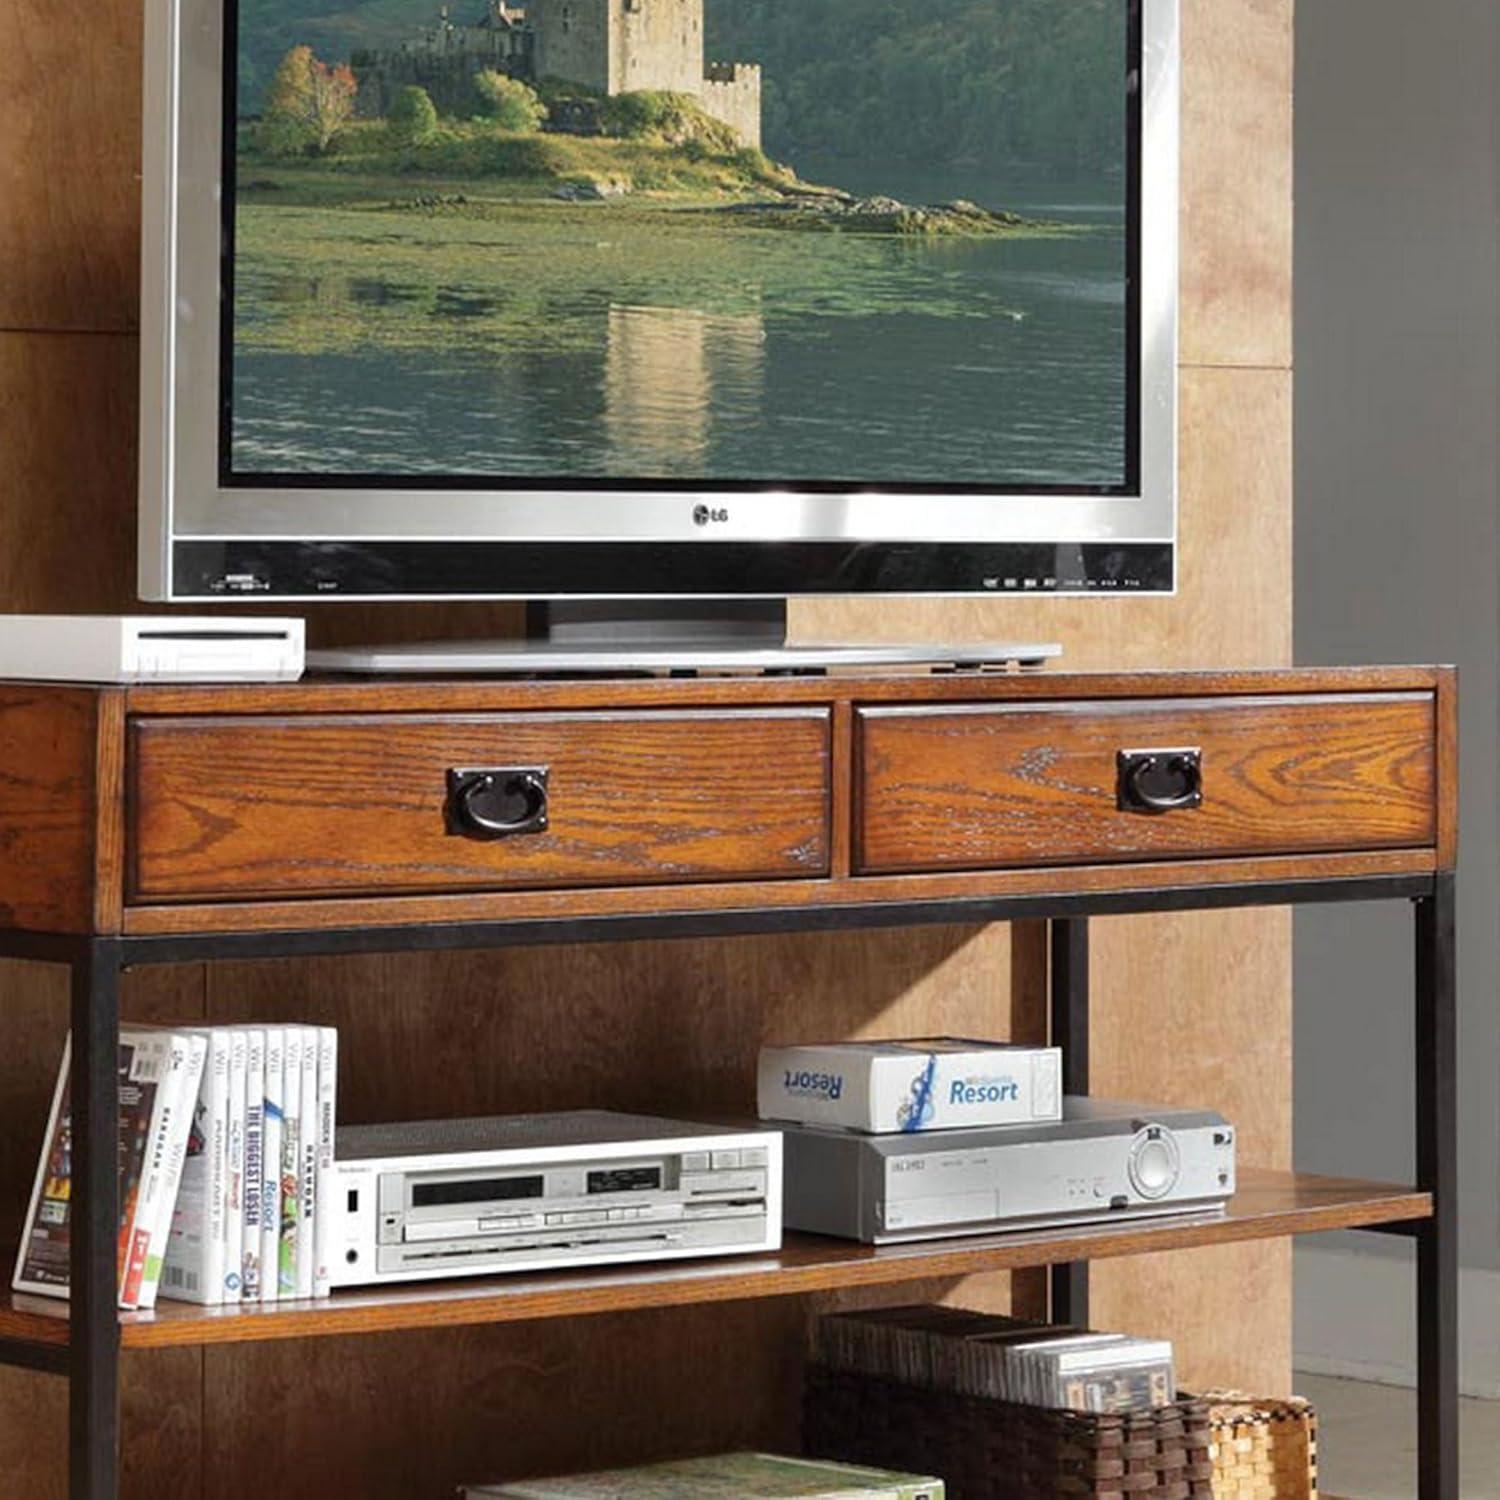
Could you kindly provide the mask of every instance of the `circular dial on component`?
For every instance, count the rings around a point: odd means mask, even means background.
[[[1164,1126],[1146,1125],[1138,1132],[1132,1143],[1128,1164],[1128,1171],[1132,1186],[1140,1196],[1149,1200],[1159,1199],[1170,1193],[1177,1183],[1180,1175],[1180,1155],[1173,1133]]]

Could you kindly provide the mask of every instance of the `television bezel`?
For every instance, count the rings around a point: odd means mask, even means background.
[[[225,0],[147,0],[143,173],[139,590],[149,600],[400,598],[605,599],[793,596],[811,594],[1171,593],[1176,584],[1179,0],[1121,0],[1133,13],[1127,232],[1134,493],[814,485],[577,483],[478,490],[424,482],[410,487],[221,483],[222,280],[228,273],[224,210]]]

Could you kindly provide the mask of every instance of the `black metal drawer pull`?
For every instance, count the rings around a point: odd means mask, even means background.
[[[1203,800],[1201,751],[1197,748],[1119,750],[1117,754],[1117,808],[1122,811],[1156,814],[1200,807]]]
[[[515,766],[484,768],[453,768],[447,772],[448,795],[446,814],[448,832],[473,838],[495,839],[544,831],[548,824],[548,768],[544,766]]]

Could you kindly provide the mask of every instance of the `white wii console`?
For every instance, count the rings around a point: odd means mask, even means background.
[[[0,679],[67,681],[95,683],[289,681],[302,676],[305,654],[304,621],[288,617],[233,618],[217,616],[0,615]]]
[[[575,1112],[347,1127],[337,1130],[330,1279],[334,1287],[776,1250],[781,1244],[782,1143],[779,1131],[710,1126],[602,1111]]]

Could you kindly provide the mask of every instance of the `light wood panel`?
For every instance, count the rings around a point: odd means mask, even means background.
[[[1292,146],[1293,0],[1182,0],[1181,312],[1180,359],[1186,365],[1233,365],[1289,368],[1292,361]]]

